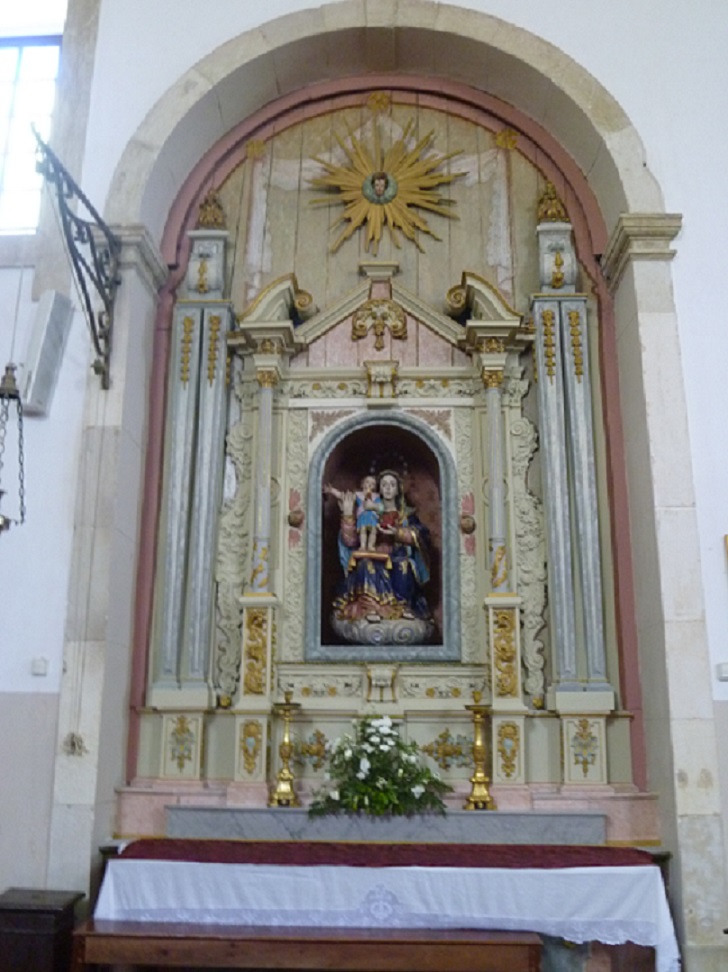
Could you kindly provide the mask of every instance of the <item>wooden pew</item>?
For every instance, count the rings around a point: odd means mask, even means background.
[[[530,933],[455,929],[451,930],[229,926],[223,925],[89,920],[75,930],[71,972],[82,972],[92,966],[122,964],[130,966],[261,969],[351,972],[539,972],[541,943],[537,935]]]

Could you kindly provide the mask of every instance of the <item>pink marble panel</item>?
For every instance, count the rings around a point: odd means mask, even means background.
[[[325,335],[313,342],[308,348],[308,359],[307,363],[309,368],[323,368],[326,364],[326,337]]]
[[[305,371],[309,366],[309,349],[304,349],[298,353],[291,359],[289,367],[292,372],[296,372]]]
[[[418,340],[419,352],[417,364],[421,367],[445,367],[450,365],[452,361],[452,346],[441,337],[424,325],[420,325],[418,329]]]
[[[177,805],[182,806],[209,807],[223,807],[227,805],[227,801],[225,792],[202,792],[198,789],[193,790],[195,791],[178,794],[176,800],[168,802],[173,802]]]
[[[642,839],[653,840],[659,837],[660,829],[657,803],[657,799],[647,794],[636,794],[631,797],[619,798],[610,802],[610,808],[607,823],[607,839],[615,842],[638,840]]]
[[[269,788],[267,783],[263,782],[256,783],[231,783],[227,789],[227,806],[234,807],[259,809],[268,805]],[[298,787],[299,793],[302,788]]]
[[[528,811],[532,809],[532,796],[528,786],[505,785],[504,784],[491,786],[491,792],[496,800],[498,808],[502,810],[517,811]]]
[[[406,315],[407,333],[407,337],[406,341],[398,340],[392,342],[393,348],[392,358],[399,361],[401,367],[415,367],[418,363],[419,333],[421,326],[412,316]]]
[[[553,813],[601,812],[607,817],[607,841],[616,843],[649,844],[660,839],[656,797],[638,792],[620,793],[614,787],[558,788],[552,784],[519,786],[494,785],[491,789],[500,810],[521,811],[532,810]],[[166,829],[165,807],[170,805],[219,807],[223,806],[252,807],[264,806],[267,801],[267,785],[261,782],[205,784],[201,782],[171,784],[167,781],[150,780],[147,785],[133,785],[120,791],[118,802],[117,835],[124,837],[163,835]],[[470,789],[464,784],[457,787],[450,804],[454,810],[460,807]]]
[[[152,369],[149,385],[148,424],[147,446],[145,460],[144,500],[141,511],[141,524],[134,610],[134,630],[131,669],[129,730],[126,758],[126,779],[133,779],[137,772],[140,724],[139,711],[145,703],[149,643],[151,627],[156,554],[157,528],[160,504],[164,447],[165,407],[165,392],[171,340],[171,328],[174,305],[174,292],[184,275],[185,269],[183,264],[168,279],[160,295],[155,322]],[[189,239],[185,234],[184,239],[189,245]]]
[[[452,363],[454,367],[463,368],[471,364],[471,357],[465,352],[458,348],[454,347],[452,350]]]
[[[196,781],[190,783],[170,784],[166,781],[150,780],[148,786],[133,785],[120,791],[117,806],[117,835],[121,837],[148,836],[158,836],[166,834],[166,807],[172,805],[208,806],[215,807],[226,805],[225,788]]]
[[[119,794],[117,808],[117,836],[125,838],[137,836],[160,836],[166,833],[166,825],[165,808],[171,801],[168,793],[142,793],[124,790]]]
[[[383,360],[381,361],[395,360],[398,356],[393,353],[392,345],[403,343],[399,341],[393,342],[388,329],[383,336],[383,340],[384,346],[380,351],[375,348],[376,337],[371,329],[366,336],[356,342],[357,362],[360,367],[364,368],[364,362],[370,360],[376,361]]]
[[[575,812],[594,811],[606,814],[608,841],[622,843],[638,843],[647,844],[659,840],[660,832],[657,799],[654,795],[641,793],[634,788],[632,793],[623,793],[611,786],[577,787],[561,787],[559,795],[534,794],[533,809],[548,812]]]
[[[357,363],[357,354],[351,332],[351,315],[345,320],[331,328],[324,337],[325,347],[325,365],[330,368],[345,367],[354,367]]]

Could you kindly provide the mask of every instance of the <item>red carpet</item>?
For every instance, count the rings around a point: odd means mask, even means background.
[[[259,841],[206,839],[149,838],[133,841],[120,853],[121,858],[285,865],[329,865],[371,867],[413,867],[554,868],[651,865],[654,861],[650,853],[636,848],[562,845],[512,845],[385,843]]]

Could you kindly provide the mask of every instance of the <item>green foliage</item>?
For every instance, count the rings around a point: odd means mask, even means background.
[[[354,724],[354,734],[345,736],[336,741],[328,756],[328,783],[315,794],[308,813],[313,817],[336,813],[362,813],[375,816],[407,816],[425,812],[444,814],[446,809],[442,797],[452,790],[439,776],[420,763],[417,743],[404,743],[390,717],[365,717]]]

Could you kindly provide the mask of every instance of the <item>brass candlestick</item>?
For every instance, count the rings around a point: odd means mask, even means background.
[[[291,720],[293,713],[301,707],[299,703],[292,703],[292,691],[285,691],[284,696],[284,702],[274,704],[273,709],[275,713],[283,718],[283,737],[279,747],[279,754],[281,762],[281,768],[278,773],[276,785],[271,794],[268,805],[280,807],[299,807],[300,803],[293,787],[294,777],[290,765],[293,754],[293,747],[291,739]]]
[[[472,751],[474,764],[474,772],[470,779],[471,785],[471,792],[464,806],[464,810],[496,810],[497,806],[489,791],[490,779],[486,772],[487,754],[487,749],[485,741],[485,729],[486,715],[489,711],[489,707],[480,704],[481,692],[473,692],[474,703],[465,707],[473,713],[474,738]]]

